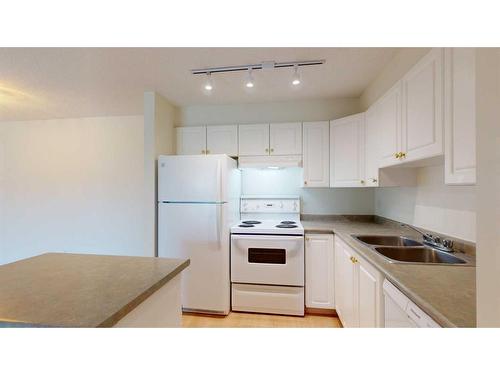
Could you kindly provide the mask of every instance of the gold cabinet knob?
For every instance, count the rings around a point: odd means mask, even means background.
[[[362,184],[365,184],[365,180],[360,180],[361,185]]]
[[[398,159],[400,157],[400,153],[396,153],[395,152],[394,157]]]
[[[210,150],[206,150],[206,154],[209,154],[210,152]]]
[[[304,185],[307,185],[307,181],[304,181]]]
[[[205,150],[201,150],[201,153],[204,154],[205,154]]]
[[[272,147],[270,150],[271,153],[275,151],[274,150]]]
[[[269,153],[269,149],[267,147],[265,150],[266,153]]]
[[[406,158],[406,153],[402,152],[401,151],[400,155],[401,153],[400,158]]]

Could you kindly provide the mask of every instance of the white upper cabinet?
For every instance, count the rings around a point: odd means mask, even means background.
[[[306,234],[305,249],[305,301],[306,307],[312,308],[335,309],[334,300],[334,243],[332,234]]]
[[[269,124],[253,124],[249,125],[238,125],[238,132],[239,154],[241,156],[256,156],[269,155],[270,151],[269,140]]]
[[[375,126],[370,128],[370,137],[375,136],[379,155],[379,166],[382,167],[400,163],[397,154],[402,151],[401,139],[402,127],[402,104],[401,95],[402,89],[401,82],[398,82],[374,105],[376,114]]]
[[[238,156],[238,129],[237,125],[224,125],[222,126],[208,126],[206,131],[207,137],[206,145],[207,143],[206,152],[208,154],[226,154],[229,156]]]
[[[176,153],[180,155],[187,155],[206,154],[206,135],[207,135],[205,126],[189,126],[187,127],[180,127],[176,128]]]
[[[304,187],[329,187],[329,121],[323,121],[321,122],[303,122],[303,165]]]
[[[402,98],[403,102],[402,109],[402,145],[401,150],[403,152],[402,161],[408,161],[418,160],[443,154],[443,48],[434,48],[411,69],[402,79]]]
[[[302,155],[302,123],[276,123],[274,124],[270,124],[270,155]]]
[[[346,117],[338,120],[332,121],[330,125],[330,187],[361,187],[366,186],[365,181],[365,150],[364,113]]]
[[[445,184],[476,184],[476,141],[475,108],[475,48],[446,48],[445,53]]]

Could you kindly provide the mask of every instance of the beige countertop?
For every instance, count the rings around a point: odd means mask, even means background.
[[[388,234],[401,235],[419,240],[421,239],[415,232],[403,227],[387,224],[371,222],[363,222],[345,219],[333,220],[300,220],[306,232],[333,233],[338,236],[362,255],[368,261],[380,270],[386,277],[390,281],[442,326],[449,327],[476,327],[476,288],[475,280],[476,270],[474,266],[430,265],[391,263],[380,255],[351,237],[352,234]]]
[[[0,266],[0,326],[9,327],[21,326],[86,327],[109,327],[113,325],[189,265],[189,260],[161,258],[95,255],[59,253],[47,253],[41,255]]]

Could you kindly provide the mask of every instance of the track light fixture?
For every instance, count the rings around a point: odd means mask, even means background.
[[[204,86],[206,91],[212,91],[214,87],[212,77],[212,73],[221,73],[239,71],[248,71],[248,77],[244,84],[248,88],[253,88],[254,84],[253,71],[258,70],[267,70],[283,68],[293,68],[294,72],[292,78],[292,85],[296,86],[301,83],[301,78],[298,71],[299,67],[319,65],[325,64],[326,60],[309,60],[307,61],[279,62],[271,61],[265,61],[261,63],[255,64],[231,66],[214,67],[202,69],[194,69],[190,72],[195,75],[199,74],[203,74],[207,75],[207,80]]]

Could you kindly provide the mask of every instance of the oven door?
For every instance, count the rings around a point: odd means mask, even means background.
[[[231,235],[231,281],[237,283],[264,284],[275,285],[304,286],[304,236],[247,235]]]

